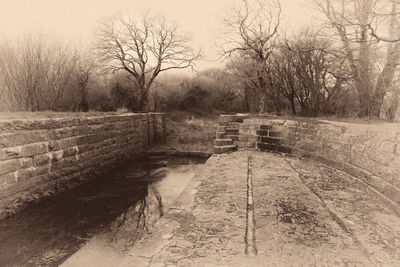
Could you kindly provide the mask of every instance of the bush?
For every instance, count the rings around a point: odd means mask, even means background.
[[[114,111],[117,109],[114,105],[113,100],[110,95],[106,90],[104,87],[102,91],[100,88],[95,89],[89,90],[88,95],[88,101],[89,109],[95,111],[100,111],[105,112]]]

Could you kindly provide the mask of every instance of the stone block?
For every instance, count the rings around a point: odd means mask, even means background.
[[[82,161],[88,161],[94,158],[100,154],[101,154],[99,150],[94,150],[90,151],[82,153],[79,155]]]
[[[78,152],[78,148],[76,145],[75,147],[71,147],[63,150],[63,157],[66,158],[73,156],[75,156]]]
[[[290,139],[285,138],[283,139],[281,140],[283,140],[282,143],[283,144],[290,147],[295,147],[297,142],[295,139],[289,138]]]
[[[256,148],[261,151],[267,151],[276,152],[277,146],[273,144],[268,144],[259,142],[256,144]]]
[[[80,157],[78,156],[71,156],[73,157],[63,158],[62,164],[62,168],[69,166],[75,165],[76,164],[80,161]]]
[[[6,176],[10,174],[5,174],[7,175],[0,175],[0,189],[6,186]]]
[[[256,135],[263,136],[268,136],[269,130],[263,129],[259,129],[261,130],[256,130]]]
[[[370,164],[371,164],[371,160],[368,159],[364,154],[352,153],[351,158],[351,163],[357,167],[368,170],[367,169]]]
[[[19,166],[21,168],[28,168],[33,166],[33,162],[32,157],[28,157],[24,158],[20,158],[19,161],[20,159]]]
[[[77,146],[78,142],[78,137],[72,137],[63,139],[60,140],[56,140],[50,141],[48,145],[49,149],[49,151],[53,151],[62,150],[70,147]]]
[[[316,160],[334,168],[341,170],[343,169],[343,162],[336,161],[332,159],[326,157],[322,155],[318,155],[318,153],[315,158],[315,160]]]
[[[336,151],[338,152],[334,153],[334,157],[333,158],[340,161],[345,162],[346,162],[350,163],[351,161],[351,152],[345,151]]]
[[[298,157],[303,157],[304,151],[300,149],[292,147],[292,151],[291,154]]]
[[[74,166],[64,167],[61,169],[62,176],[65,176],[80,172],[81,168],[81,166],[77,165],[72,165]]]
[[[93,167],[88,167],[83,169],[83,167],[81,164],[81,175],[84,176],[88,176],[92,175],[95,170],[95,168]]]
[[[218,146],[231,145],[232,143],[232,139],[216,139],[215,141],[215,145]]]
[[[238,141],[238,135],[225,135],[224,138],[231,139],[234,141]]]
[[[65,127],[67,128],[62,128],[53,130],[48,132],[48,138],[51,140],[57,140],[64,139],[79,135],[79,127]]]
[[[297,127],[285,127],[284,132],[285,130],[285,134],[296,134],[297,132]]]
[[[55,162],[60,161],[63,159],[63,151],[61,150],[57,151],[52,152],[50,158],[51,158],[51,162]]]
[[[258,127],[262,130],[272,130],[272,125],[268,124],[270,125],[263,124]]]
[[[35,176],[36,172],[36,168],[34,167],[29,167],[31,168],[22,169],[18,170],[17,174],[19,182],[20,181],[25,181],[29,179],[34,176]]]
[[[30,156],[46,153],[48,152],[48,144],[43,142],[44,143],[35,143],[23,146],[21,150],[21,156],[25,157]]]
[[[283,134],[283,137],[286,139],[290,140],[297,141],[301,139],[301,135],[300,135],[296,133],[290,132],[285,132],[287,133]]]
[[[383,189],[383,191],[382,193],[387,197],[393,201],[397,203],[397,205],[400,205],[400,189],[396,187],[392,186],[394,185],[387,184]]]
[[[275,119],[271,120],[271,123],[275,125],[283,125],[286,121],[287,120],[278,119]]]
[[[16,183],[17,183],[18,179],[17,177],[17,173],[15,172],[11,173],[9,173],[5,175],[3,175],[3,179],[0,179],[0,181],[4,181],[6,185],[12,185]]]
[[[382,141],[382,143],[380,145],[379,150],[381,150],[381,151],[389,153],[394,154],[396,153],[397,145],[395,142],[386,141]]]
[[[43,142],[48,140],[47,131],[40,130],[42,131],[26,131],[16,132],[12,133],[0,134],[0,149],[2,148],[19,146],[32,143]]]
[[[19,160],[17,159],[12,159],[10,160],[0,161],[0,175],[6,174],[9,173],[14,172],[18,169],[19,165]]]
[[[302,135],[306,135],[315,136],[316,138],[317,131],[316,129],[302,128],[298,128],[297,130],[297,134],[298,133]]]
[[[217,132],[225,132],[226,128],[226,126],[218,126],[217,128]]]
[[[239,134],[242,135],[250,135],[251,134],[251,130],[249,129],[244,129],[240,128],[239,130]]]
[[[364,153],[366,150],[366,146],[363,144],[357,143],[353,143],[351,147],[351,153],[353,153],[364,154]]]
[[[319,150],[319,152],[320,154],[330,159],[343,162],[351,162],[351,153],[349,152],[343,151],[339,151],[328,148],[323,148]]]
[[[51,172],[55,172],[61,169],[63,165],[63,161],[61,160],[57,161],[55,161],[50,164],[50,170]]]
[[[282,153],[286,153],[290,154],[292,151],[292,149],[290,147],[281,145],[277,145],[277,151]]]
[[[5,209],[1,209],[0,212],[0,221],[5,219],[9,217],[10,215],[10,211]]]
[[[268,136],[273,137],[281,137],[282,135],[282,133],[278,131],[276,131],[270,130],[268,134]]]
[[[290,120],[286,120],[284,124],[285,127],[288,127],[297,128],[297,127],[299,123],[296,121]]]
[[[380,149],[367,149],[366,153],[364,154],[368,155],[368,158],[381,164],[385,166],[389,166],[394,159],[395,159],[395,155],[392,153],[387,152],[379,150]]]
[[[4,160],[17,158],[21,157],[21,151],[22,147],[20,146],[16,146],[18,147],[9,147],[1,149],[0,150],[0,160]]]
[[[226,133],[228,135],[237,134],[235,135],[239,134],[239,129],[237,128],[226,128],[225,134]]]
[[[34,166],[41,166],[46,164],[50,162],[53,156],[53,154],[51,153],[44,153],[46,154],[35,155],[33,158],[33,162]],[[31,160],[32,162],[32,157]]]
[[[351,149],[351,145],[338,141],[326,139],[322,139],[321,142],[321,147],[328,148],[329,148],[333,150],[340,151],[350,151]]]
[[[214,153],[218,154],[227,153],[237,150],[237,145],[227,145],[223,146],[215,146],[214,149]]]
[[[238,141],[241,142],[247,142],[249,140],[249,136],[248,135],[244,135],[240,134],[238,137]]]
[[[263,143],[274,144],[278,144],[282,143],[283,139],[279,138],[270,137],[262,136],[260,138],[260,142]]]

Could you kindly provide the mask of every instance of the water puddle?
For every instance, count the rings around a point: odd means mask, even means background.
[[[161,217],[168,207],[179,195],[201,165],[205,162],[204,158],[164,157],[153,157],[144,162],[131,162],[120,168],[111,174],[100,177],[78,187],[32,206],[8,219],[0,221],[0,266],[21,266],[44,265],[57,266],[88,243],[96,247],[96,242],[102,246],[106,244],[114,249],[105,251],[101,254],[109,259],[133,244]]]

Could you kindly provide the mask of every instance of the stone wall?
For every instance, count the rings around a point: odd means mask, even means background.
[[[3,218],[16,211],[20,210],[32,201],[37,201],[45,197],[72,187],[84,180],[100,175],[124,160],[141,157],[146,147],[154,143],[162,143],[165,139],[165,121],[164,114],[158,113],[151,113],[147,114],[135,114],[105,115],[92,117],[39,119],[24,119],[0,121],[0,213]]]
[[[400,124],[378,124],[374,125],[312,120],[296,120],[271,118],[249,117],[240,124],[238,145],[242,148],[255,148],[261,151],[278,152],[290,154],[319,161],[337,169],[347,172],[357,179],[367,189],[394,206],[396,209],[400,208]]]

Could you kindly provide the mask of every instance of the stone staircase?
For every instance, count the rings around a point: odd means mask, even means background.
[[[232,152],[237,150],[238,146],[236,142],[238,141],[239,137],[239,123],[237,122],[227,122],[226,125],[218,126],[216,136],[215,144],[214,149],[214,153],[219,154]]]

